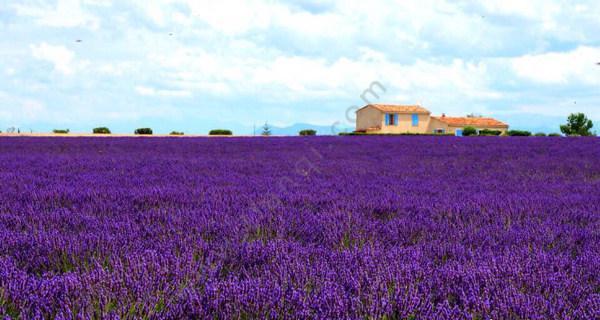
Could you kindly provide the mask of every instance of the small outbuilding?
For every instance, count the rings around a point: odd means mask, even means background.
[[[356,131],[358,132],[392,134],[408,133],[423,134],[430,133],[462,135],[462,132],[465,127],[473,127],[478,130],[497,130],[504,134],[509,128],[508,124],[492,118],[472,116],[462,117],[432,116],[430,111],[418,105],[397,105],[369,104],[357,110]]]

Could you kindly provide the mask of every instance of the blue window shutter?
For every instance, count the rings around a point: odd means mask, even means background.
[[[389,125],[390,121],[389,114],[386,113],[385,116],[385,125]]]
[[[394,122],[397,127],[399,124],[399,114],[395,114],[394,117],[395,115],[395,122]]]
[[[419,119],[418,118],[418,114],[412,114],[412,126],[418,126]]]

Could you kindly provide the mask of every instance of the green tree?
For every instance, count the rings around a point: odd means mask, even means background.
[[[498,130],[482,129],[484,130],[480,130],[479,133],[480,136],[500,136],[502,133],[502,131]]]
[[[153,130],[150,128],[137,128],[134,133],[137,135],[151,135],[153,134]]]
[[[271,128],[267,122],[263,125],[261,135],[264,136],[269,136],[273,133],[271,133]]]
[[[505,133],[509,136],[531,136],[531,132],[524,130],[510,130]]]
[[[98,127],[93,129],[93,134],[111,134],[111,131],[106,127]]]
[[[586,117],[583,113],[576,113],[570,114],[567,120],[567,124],[559,126],[561,131],[568,136],[589,136],[593,135],[590,130],[593,126],[592,121]]]
[[[473,127],[469,126],[465,127],[463,129],[462,135],[465,136],[476,136],[477,134],[477,129]]]
[[[299,135],[302,136],[315,136],[317,132],[316,130],[310,129],[307,129],[299,131]]]
[[[231,135],[234,133],[230,130],[226,129],[214,129],[209,132],[209,135]]]

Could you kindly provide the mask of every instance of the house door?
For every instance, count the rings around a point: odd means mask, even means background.
[[[456,129],[455,134],[457,136],[463,136],[463,130],[461,129]]]

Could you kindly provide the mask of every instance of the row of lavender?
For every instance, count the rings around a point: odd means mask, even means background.
[[[509,138],[470,139],[425,137],[324,137],[318,138],[224,139],[36,138],[4,138],[0,144],[0,314],[21,319],[46,318],[144,318],[230,318],[463,319],[600,319],[600,143],[597,139]]]

